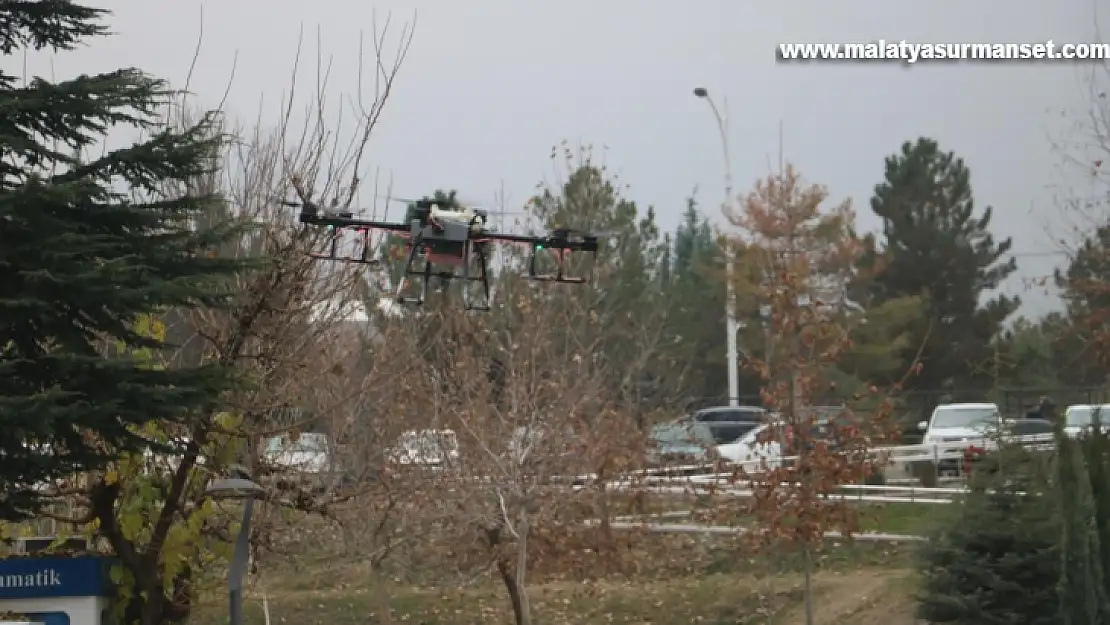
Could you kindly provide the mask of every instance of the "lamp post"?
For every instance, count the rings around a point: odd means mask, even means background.
[[[229,604],[229,615],[230,625],[243,625],[243,583],[249,558],[250,526],[252,517],[254,500],[262,497],[265,489],[247,477],[233,477],[213,480],[206,488],[206,494],[215,499],[245,499],[241,525],[236,541],[228,576]],[[239,474],[245,476],[245,471]]]
[[[730,240],[726,240],[726,338],[728,366],[728,384],[729,406],[739,406],[738,331],[739,327],[736,317],[734,287],[734,260],[733,248]],[[694,95],[708,102],[716,121],[722,146],[724,161],[724,182],[725,206],[731,207],[733,200],[732,177],[727,127],[727,99],[725,102],[726,108],[724,116],[704,87],[698,87],[693,90]]]

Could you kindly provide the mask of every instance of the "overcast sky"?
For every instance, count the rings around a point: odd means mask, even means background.
[[[995,206],[995,233],[1014,237],[1019,254],[1051,252],[1058,228],[1059,162],[1051,140],[1066,138],[1065,111],[1083,108],[1085,68],[1080,63],[921,64],[780,64],[774,58],[777,43],[894,40],[957,42],[1084,42],[1095,37],[1095,2],[1110,8],[1110,0],[935,0],[928,2],[877,0],[746,2],[731,0],[564,0],[555,4],[514,0],[221,0],[99,0],[114,12],[110,23],[117,36],[52,60],[56,77],[134,65],[181,85],[186,77],[203,18],[203,43],[190,87],[209,105],[219,101],[238,58],[226,105],[231,115],[250,120],[259,114],[274,120],[293,65],[298,31],[305,28],[307,65],[315,65],[317,31],[332,67],[329,91],[335,99],[358,92],[358,35],[391,12],[395,29],[417,13],[415,39],[371,149],[370,161],[393,176],[395,195],[419,196],[438,187],[455,188],[469,198],[493,198],[503,185],[510,205],[523,202],[538,181],[550,175],[549,148],[563,139],[607,147],[606,161],[630,186],[628,197],[657,208],[664,226],[672,229],[693,187],[709,213],[718,214],[723,167],[718,136],[709,107],[690,93],[695,85],[706,86],[721,104],[728,96],[734,176],[738,192],[769,172],[777,160],[779,123],[784,126],[784,153],[810,181],[827,184],[834,198],[854,198],[864,228],[876,225],[866,203],[882,173],[883,159],[905,140],[926,134],[965,158],[972,170],[977,202]],[[1044,309],[1049,299],[1025,289],[1025,279],[1046,275],[1059,256],[1019,257],[1019,272],[1005,287],[1029,300],[1028,313]],[[30,73],[48,75],[50,65],[43,59],[30,59]],[[302,84],[314,81],[314,66],[302,72]]]

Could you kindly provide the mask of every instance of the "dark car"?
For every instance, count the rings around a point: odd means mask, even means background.
[[[716,444],[727,444],[737,440],[768,419],[769,412],[762,408],[751,406],[723,406],[701,409],[684,419],[706,425]]]

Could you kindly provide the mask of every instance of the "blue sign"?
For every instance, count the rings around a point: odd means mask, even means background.
[[[65,597],[106,596],[110,594],[108,568],[114,563],[114,559],[91,556],[73,557],[37,557],[33,558],[15,557],[0,560],[0,599],[13,599],[47,597]]]

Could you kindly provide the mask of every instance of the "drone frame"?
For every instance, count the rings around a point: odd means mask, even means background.
[[[566,253],[574,251],[598,252],[597,236],[584,234],[574,238],[570,229],[555,229],[546,236],[522,235],[475,230],[476,220],[486,218],[485,212],[475,210],[476,218],[469,223],[445,220],[435,223],[429,217],[434,202],[413,203],[418,212],[408,224],[358,219],[349,211],[321,215],[318,206],[308,202],[301,204],[300,223],[310,226],[328,226],[331,230],[328,254],[311,254],[318,259],[380,266],[381,260],[370,256],[370,230],[390,231],[409,240],[403,272],[393,297],[398,303],[421,307],[427,299],[431,280],[435,278],[448,282],[455,280],[463,280],[462,298],[467,311],[490,311],[489,265],[488,245],[492,242],[523,244],[531,246],[527,278],[533,281],[572,284],[584,284],[587,278],[565,275]],[[341,230],[355,230],[361,234],[361,254],[357,257],[338,256],[338,237]],[[556,271],[552,274],[537,274],[537,260],[539,250],[550,250],[556,254]],[[435,271],[435,256],[448,256],[460,260],[448,271]],[[478,303],[471,298],[467,287],[472,281],[481,283],[482,301]],[[406,295],[406,289],[414,277],[421,281],[417,296]],[[415,266],[418,257],[423,257],[423,266]],[[461,276],[454,268],[462,265]],[[471,264],[477,260],[477,272]],[[453,248],[444,253],[443,247]]]

